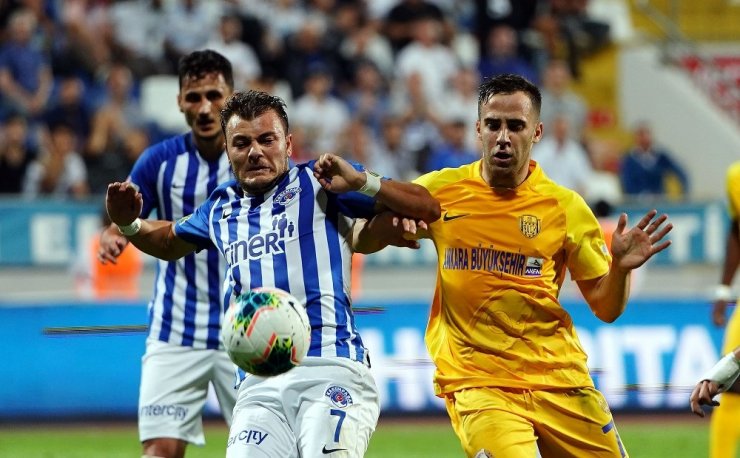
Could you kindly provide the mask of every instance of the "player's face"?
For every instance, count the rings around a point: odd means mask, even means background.
[[[185,115],[186,121],[192,130],[195,139],[213,139],[221,136],[222,132],[220,122],[220,112],[226,100],[232,92],[221,73],[208,73],[201,78],[187,77],[183,80],[182,87],[178,95],[178,104],[181,112]]]
[[[288,159],[292,152],[292,138],[286,132],[279,116],[274,110],[269,110],[252,120],[246,120],[234,114],[226,124],[226,149],[234,174],[244,190],[250,194],[260,194],[266,192],[274,185],[276,180],[288,170]]]
[[[481,106],[479,120],[476,125],[478,136],[482,142],[483,154],[482,176],[490,186],[497,188],[514,188],[523,182],[527,175],[532,145],[541,139],[543,130],[542,124],[538,119],[538,115],[527,95],[521,91],[511,94],[496,94]]]

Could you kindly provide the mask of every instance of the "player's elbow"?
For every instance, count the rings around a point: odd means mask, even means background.
[[[425,202],[424,207],[422,211],[423,215],[419,218],[427,223],[431,223],[437,220],[441,217],[441,207],[438,201],[429,195]]]

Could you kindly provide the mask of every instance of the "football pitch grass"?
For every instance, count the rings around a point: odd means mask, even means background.
[[[0,458],[119,458],[140,456],[135,423],[110,423],[102,422],[95,424],[60,424],[24,425],[0,424]],[[668,416],[615,417],[620,435],[629,453],[632,458],[701,458],[707,456],[708,436],[708,419],[698,419],[688,413]],[[371,441],[366,458],[454,458],[463,456],[458,441],[444,417],[436,418],[381,419],[378,428]],[[207,423],[206,430],[207,445],[203,447],[189,447],[187,458],[224,457],[227,428],[216,421]]]

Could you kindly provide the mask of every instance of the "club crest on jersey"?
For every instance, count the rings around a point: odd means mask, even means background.
[[[288,188],[280,192],[275,198],[275,202],[281,205],[285,206],[295,198],[300,193],[301,189],[300,187],[291,187],[293,188]]]
[[[344,388],[340,386],[333,385],[326,390],[325,394],[336,407],[343,408],[353,404],[352,398],[349,392]]]
[[[528,238],[532,238],[538,235],[540,231],[541,223],[540,219],[532,215],[523,215],[519,217],[519,228],[521,232],[524,236]]]

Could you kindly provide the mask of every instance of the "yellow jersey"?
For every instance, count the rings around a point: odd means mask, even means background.
[[[571,317],[557,299],[568,268],[573,280],[595,279],[609,272],[611,258],[597,220],[583,199],[575,192],[556,184],[546,176],[536,162],[530,161],[528,178],[515,189],[503,194],[495,193],[481,176],[481,160],[458,168],[427,173],[413,181],[423,186],[440,202],[443,216],[429,226],[428,237],[434,241],[438,257],[437,282],[425,338],[430,355],[436,366],[434,381],[436,395],[441,395],[467,388],[491,386],[527,389],[555,389],[594,386],[586,364],[587,358],[577,337]]]
[[[739,161],[732,164],[728,169],[726,182],[728,202],[728,213],[731,220],[736,220],[740,211],[740,161]]]

